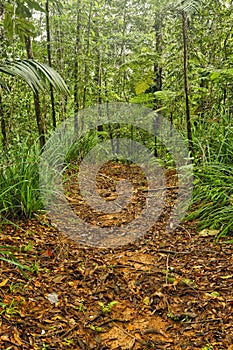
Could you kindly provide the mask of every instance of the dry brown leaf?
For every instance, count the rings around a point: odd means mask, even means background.
[[[19,333],[17,329],[15,327],[14,330],[13,336],[16,343],[21,346],[23,343],[20,338],[19,335]]]

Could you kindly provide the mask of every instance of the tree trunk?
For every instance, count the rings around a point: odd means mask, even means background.
[[[161,35],[162,27],[162,23],[161,14],[158,14],[158,17],[156,18],[154,27],[155,33],[155,49],[156,53],[162,56],[162,49],[161,45],[162,33]],[[157,91],[162,91],[162,67],[160,67],[159,63],[155,63],[154,66],[154,82],[152,90],[152,94],[153,93]],[[158,158],[157,140],[157,136],[155,136],[154,141],[154,156]],[[155,97],[154,96],[153,109],[155,110],[159,108],[159,104]],[[153,131],[156,132],[156,130]]]
[[[83,100],[83,108],[85,108],[86,104],[87,85],[88,84],[89,72],[88,61],[90,54],[90,41],[91,27],[92,9],[93,2],[91,0],[90,3],[88,18],[88,26],[87,31],[88,29],[87,35],[87,39],[86,54],[86,58],[84,70],[84,81]]]
[[[79,75],[79,70],[80,72],[79,65],[79,59],[78,55],[82,54],[81,53],[81,5],[81,1],[79,0],[77,3],[77,12],[76,33],[75,51],[74,72],[74,93],[73,97],[74,101],[74,127],[76,131],[78,127],[78,115],[80,107],[79,103],[78,88],[78,82],[80,78]]]
[[[97,99],[99,114],[101,114],[101,110],[100,105],[102,102],[102,50],[101,46],[98,50],[98,60],[96,74],[96,78],[97,90],[98,92]],[[97,128],[97,130],[99,133],[98,137],[102,140],[104,139],[102,134],[103,130],[104,130],[103,125],[98,125]],[[98,32],[98,37],[99,35],[99,30]]]
[[[192,133],[191,122],[190,113],[189,98],[188,77],[188,56],[187,35],[187,16],[185,11],[183,8],[182,13],[182,25],[183,45],[183,66],[184,86],[185,97],[186,113],[186,124],[188,140],[189,150],[189,151],[192,157],[193,154],[193,146]]]
[[[56,40],[58,44],[57,53],[58,64],[60,72],[64,72],[65,69],[64,64],[64,40],[65,34],[62,29],[61,23],[63,22],[61,9],[58,6],[58,20],[56,24]],[[67,102],[68,102],[67,94],[62,94],[61,99],[59,103],[59,107],[58,112],[60,117],[59,119],[63,121],[66,119]]]
[[[6,124],[5,120],[4,115],[2,104],[2,97],[0,93],[0,116],[1,124],[2,140],[2,144],[4,151],[7,147],[8,141],[7,137]]]
[[[43,148],[45,144],[45,130],[44,123],[41,117],[40,101],[39,97],[39,93],[40,92],[36,91],[33,93],[34,101],[34,105],[36,118],[38,130],[39,137],[40,147]],[[25,42],[28,59],[34,59],[34,55],[33,55],[31,38],[29,36],[25,38]]]
[[[46,0],[45,6],[46,14],[46,25],[47,43],[47,50],[48,64],[51,68],[52,67],[51,54],[51,45],[50,26],[49,7],[49,0]],[[54,96],[54,92],[52,84],[50,82],[50,96],[52,112],[52,119],[53,127],[55,130],[56,126],[56,116],[55,107]]]

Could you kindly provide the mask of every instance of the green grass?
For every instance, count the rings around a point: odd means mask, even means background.
[[[0,172],[0,217],[3,219],[26,218],[31,218],[33,214],[42,208],[42,203],[40,198],[39,181],[38,170],[39,150],[37,146],[30,147],[26,145],[21,145],[14,149],[11,148],[7,153],[2,153],[1,157]]]
[[[219,230],[219,237],[233,234],[233,124],[223,118],[219,123],[211,123],[204,129],[196,130],[194,141],[196,152],[195,176],[194,184],[193,205],[187,219],[197,219],[200,229],[207,228]]]
[[[205,228],[218,229],[221,236],[233,233],[233,165],[226,165],[219,163],[213,164],[209,163],[199,166],[195,173],[195,185],[193,201],[193,208],[192,213],[188,215],[188,219],[198,219],[198,224],[201,229]]]
[[[16,266],[25,278],[28,278],[27,274],[23,270],[32,271],[32,268],[31,268],[24,264],[21,264],[17,259],[13,253],[13,252],[18,251],[19,251],[19,248],[12,246],[0,246],[0,260],[10,264]]]

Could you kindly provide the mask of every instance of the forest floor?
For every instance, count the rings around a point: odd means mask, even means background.
[[[211,231],[197,232],[195,223],[185,222],[172,233],[168,233],[165,229],[166,220],[176,196],[175,184],[176,176],[172,172],[167,174],[167,181],[171,188],[167,192],[166,207],[164,212],[151,230],[138,240],[117,248],[94,248],[82,246],[69,239],[52,226],[47,218],[42,215],[28,222],[21,221],[14,225],[5,225],[0,230],[0,246],[5,246],[5,250],[10,250],[7,246],[18,247],[12,253],[19,263],[30,267],[30,271],[25,269],[20,271],[16,265],[0,260],[0,349],[103,349],[129,349],[218,350],[222,349],[233,350],[233,244],[225,243],[223,239],[217,242]],[[123,218],[108,215],[98,218],[96,213],[90,211],[81,200],[72,203],[79,195],[77,188],[68,181],[69,197],[74,210],[81,212],[92,222],[112,223]],[[106,175],[100,188],[110,199],[115,196],[107,166],[103,171]],[[137,191],[134,211],[131,207],[125,215],[131,216],[138,207],[138,203],[145,200],[143,191]],[[130,166],[115,166],[115,177],[129,170]],[[2,252],[0,247],[0,258],[12,258]],[[106,188],[111,191],[106,194]],[[138,178],[135,172],[134,179]]]

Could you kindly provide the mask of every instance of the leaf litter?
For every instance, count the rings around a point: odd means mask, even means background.
[[[233,257],[232,244],[225,244],[223,240],[216,243],[215,237],[210,234],[198,235],[195,222],[183,222],[172,234],[165,231],[166,222],[177,195],[176,186],[176,172],[168,171],[166,176],[168,187],[164,212],[151,230],[138,240],[121,247],[113,249],[100,249],[82,246],[69,239],[52,226],[46,215],[38,215],[31,221],[2,226],[0,233],[0,246],[17,246],[14,255],[19,263],[31,267],[24,275],[16,266],[4,261],[0,261],[0,349],[119,349],[157,349],[180,350],[210,349],[217,350],[224,349],[231,350],[233,342]],[[98,225],[119,225],[132,219],[138,213],[145,202],[146,180],[138,169],[133,168],[133,178],[138,189],[134,192],[133,202],[123,216],[106,214],[101,217],[84,203],[76,185],[67,181],[65,187],[69,192],[68,199],[76,212],[81,214],[82,218]],[[109,166],[101,170],[104,176],[99,176],[99,190],[108,201],[116,198],[115,180],[124,178],[132,170],[130,166],[114,164],[114,176],[110,177]]]

